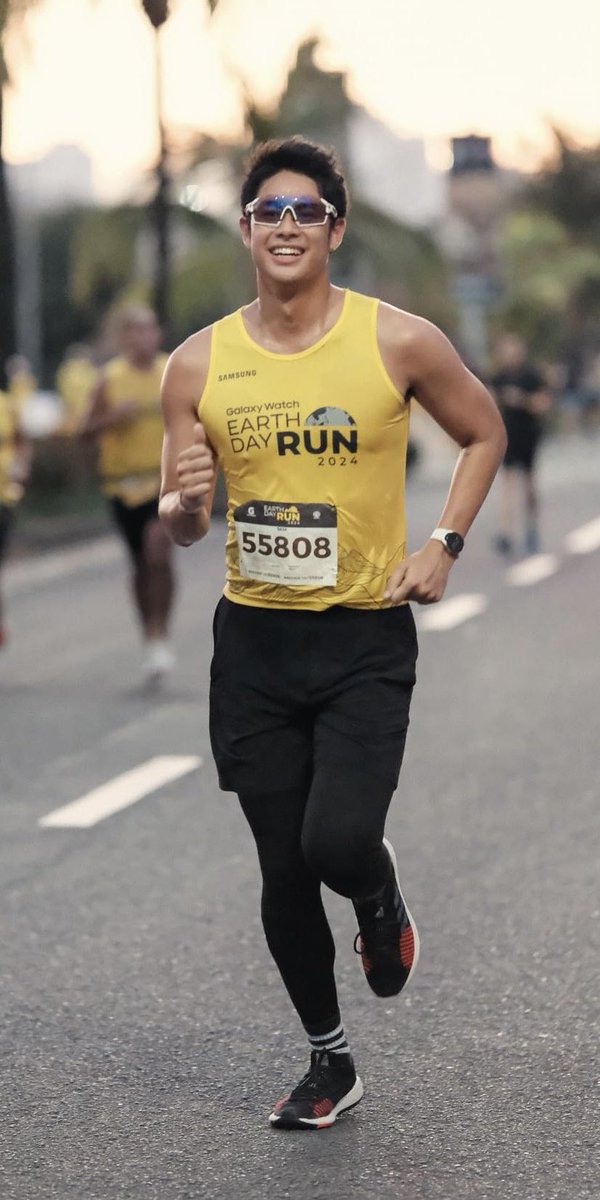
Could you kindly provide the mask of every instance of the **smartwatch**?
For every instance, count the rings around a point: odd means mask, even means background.
[[[464,546],[464,539],[460,534],[452,530],[439,527],[434,530],[430,536],[431,539],[440,541],[453,558],[457,559]]]

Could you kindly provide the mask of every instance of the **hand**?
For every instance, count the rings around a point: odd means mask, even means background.
[[[203,504],[205,498],[211,491],[215,474],[215,462],[213,453],[208,444],[203,425],[199,422],[194,425],[193,435],[194,439],[193,444],[179,454],[177,461],[177,470],[180,492],[180,504],[185,512],[192,513],[199,511]]]
[[[134,400],[128,399],[113,408],[110,412],[111,421],[124,424],[133,420],[137,413],[138,407]]]
[[[449,573],[454,561],[452,557],[439,541],[429,540],[422,549],[406,558],[394,568],[387,582],[384,597],[391,605],[395,606],[407,600],[413,600],[421,604],[430,604],[438,602],[444,594]]]

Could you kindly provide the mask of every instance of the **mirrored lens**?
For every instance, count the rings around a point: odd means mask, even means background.
[[[254,220],[259,223],[277,225],[286,209],[290,209],[299,225],[323,224],[327,216],[322,202],[309,197],[275,196],[273,197],[265,197],[257,202],[253,210]]]

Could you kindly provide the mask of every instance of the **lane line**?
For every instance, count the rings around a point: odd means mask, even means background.
[[[39,821],[40,826],[56,828],[88,828],[136,802],[165,785],[195,770],[202,765],[203,760],[197,756],[158,756],[98,787],[76,800],[49,813]]]
[[[565,545],[568,552],[576,554],[581,554],[588,553],[600,548],[600,517],[597,518],[570,532],[565,539]]]
[[[485,611],[489,603],[487,597],[479,593],[459,595],[443,601],[420,613],[418,619],[419,630],[432,631],[439,631],[453,628]]]
[[[560,563],[558,557],[552,554],[537,554],[525,559],[511,567],[506,573],[505,578],[508,584],[514,586],[529,586],[550,577],[558,570]]]

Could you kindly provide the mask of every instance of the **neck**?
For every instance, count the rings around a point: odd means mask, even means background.
[[[138,355],[131,354],[127,355],[128,362],[134,369],[145,370],[151,369],[155,360],[155,353],[151,354],[136,354]]]
[[[275,337],[280,336],[284,338],[310,331],[327,324],[332,306],[340,291],[331,284],[326,274],[304,285],[276,285],[271,281],[258,277],[258,293],[255,305],[255,319],[260,328]]]

